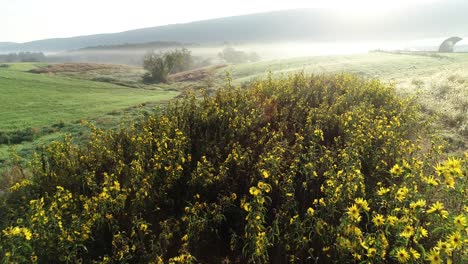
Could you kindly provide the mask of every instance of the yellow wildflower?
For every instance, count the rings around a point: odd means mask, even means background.
[[[143,223],[141,225],[140,223],[139,229],[144,232],[147,230],[148,226],[147,224]]]
[[[359,209],[356,204],[355,204],[348,208],[348,214],[351,218],[352,219],[358,222],[359,222],[361,218]]]
[[[403,173],[403,168],[397,164],[396,163],[390,171],[390,173],[398,176],[399,175]]]
[[[415,209],[418,207],[422,207],[426,206],[426,201],[422,199],[419,199],[419,200],[415,202],[411,202],[410,204],[410,208],[414,210]]]
[[[257,185],[259,187],[257,188],[264,189],[265,187],[265,183],[261,181],[259,181]]]
[[[360,206],[364,211],[369,211],[370,209],[368,205],[368,202],[362,198],[356,198],[355,201],[356,205]]]
[[[376,254],[377,250],[376,248],[371,248],[373,247],[367,249],[367,255],[368,257],[372,257]]]
[[[454,218],[454,223],[457,229],[463,229],[466,225],[466,220],[464,216],[463,215],[459,215]]]
[[[452,234],[447,238],[449,243],[451,244],[454,249],[461,247],[462,243],[462,241],[461,236],[459,232],[456,232]]]
[[[380,187],[380,188],[377,192],[378,195],[380,196],[384,195],[389,192],[390,192],[390,189],[388,188]]]
[[[439,183],[433,176],[429,176],[427,177],[423,177],[423,181],[424,181],[428,184],[432,186],[438,186],[439,184]]]
[[[446,242],[442,242],[440,239],[437,243],[437,246],[435,248],[440,251],[444,251],[447,255],[451,255],[453,250],[452,246],[451,244]]]
[[[407,187],[403,187],[401,188],[397,191],[396,198],[399,202],[401,202],[405,199],[407,194],[408,194],[409,190]]]
[[[440,252],[434,248],[433,249],[432,248],[427,256],[427,260],[430,261],[431,264],[438,264],[443,263],[440,261],[442,261],[440,256]]]
[[[316,211],[312,208],[310,206],[307,210],[307,214],[310,216],[313,216],[315,212]]]
[[[439,201],[438,201],[434,203],[430,206],[429,210],[427,210],[427,213],[435,213],[433,212],[439,211],[444,209],[444,204]]]
[[[249,191],[251,195],[256,196],[260,194],[261,194],[261,190],[260,190],[254,186],[252,186],[249,190]]]
[[[400,236],[404,237],[409,239],[414,233],[414,230],[412,226],[411,225],[407,225],[401,233]]]
[[[396,252],[396,256],[398,261],[401,263],[406,263],[410,258],[410,256],[406,250],[407,249],[401,248],[399,248]]]
[[[447,175],[444,177],[446,185],[450,188],[454,189],[455,187],[455,182],[454,178],[449,175]]]
[[[445,166],[444,166],[441,164],[437,164],[434,168],[438,175],[442,175],[443,174],[445,170]]]
[[[373,222],[376,226],[380,226],[384,224],[385,222],[384,216],[380,214],[376,214],[376,215],[372,217],[374,218],[372,220]]]
[[[461,161],[459,159],[453,158],[449,158],[446,162],[445,164],[447,168],[452,169],[456,169],[461,167]]]
[[[392,226],[398,221],[398,217],[394,216],[388,216],[387,218],[387,222]]]
[[[409,250],[413,259],[418,260],[420,257],[421,256],[419,252],[416,250],[412,248],[409,249],[411,250]]]
[[[420,233],[421,237],[428,237],[428,232],[425,228],[421,227],[419,227],[418,229],[419,231],[419,235]]]
[[[248,203],[244,203],[243,205],[243,209],[247,212],[249,212],[251,209],[251,205]]]
[[[357,260],[361,260],[362,256],[361,255],[357,253],[353,253],[352,256]]]

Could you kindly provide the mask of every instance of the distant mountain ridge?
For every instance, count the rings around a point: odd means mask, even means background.
[[[2,48],[17,44],[19,43],[9,42],[0,42],[0,48]]]
[[[110,50],[116,50],[143,49],[148,50],[153,49],[173,47],[186,47],[196,45],[191,43],[183,43],[171,41],[152,41],[154,42],[136,43],[126,43],[114,45],[105,45],[93,46],[77,49],[79,50],[73,50],[78,52],[85,51],[89,51]]]
[[[296,41],[346,41],[407,39],[445,37],[456,35],[468,35],[468,17],[465,12],[468,8],[468,2],[462,1],[448,0],[434,3],[430,5],[419,5],[383,18],[377,16],[352,20],[352,15],[325,9],[299,9],[238,16],[206,20],[182,24],[177,24],[132,30],[123,32],[41,40],[18,44],[0,45],[0,51],[61,51],[79,49],[92,46],[98,46],[143,43],[159,41],[190,43],[216,43],[231,42],[236,43],[259,42]]]

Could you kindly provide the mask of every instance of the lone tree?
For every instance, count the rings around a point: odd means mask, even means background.
[[[146,54],[143,60],[143,68],[148,71],[144,74],[143,79],[146,82],[157,82],[155,83],[164,82],[168,82],[168,78],[169,74],[171,74],[191,69],[193,62],[193,58],[190,51],[184,48],[183,49],[165,52],[166,53],[153,51]]]

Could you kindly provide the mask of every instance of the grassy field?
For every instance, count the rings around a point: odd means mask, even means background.
[[[0,118],[0,129],[8,131],[26,128],[47,126],[61,122],[67,122],[82,118],[86,118],[101,115],[113,110],[127,107],[142,103],[169,99],[175,96],[175,92],[140,89],[134,89],[101,82],[96,82],[51,76],[34,74],[20,71],[6,69],[8,70],[0,70],[0,88],[3,102],[0,106],[0,110],[3,114]]]
[[[32,138],[14,146],[20,152],[29,153],[38,146],[51,141],[66,133],[81,134],[83,129],[79,123],[80,119],[90,119],[104,127],[114,127],[124,115],[132,115],[139,111],[135,106],[147,102],[147,110],[156,104],[172,98],[189,87],[212,87],[223,83],[228,71],[231,76],[234,84],[242,84],[266,76],[268,72],[288,74],[299,71],[310,73],[328,73],[351,72],[367,78],[377,78],[387,82],[393,82],[402,94],[408,96],[415,96],[428,116],[434,116],[440,135],[448,141],[453,151],[464,151],[468,145],[468,72],[464,71],[468,66],[468,54],[417,54],[413,55],[373,52],[368,54],[313,57],[306,57],[241,64],[209,69],[209,78],[204,77],[196,80],[188,78],[170,84],[148,85],[141,82],[142,68],[117,65],[96,65],[91,69],[85,68],[89,65],[54,65],[49,69],[43,64],[12,64],[7,67],[0,67],[0,87],[1,101],[0,132],[14,134],[25,133],[34,134]],[[7,158],[10,146],[0,142],[0,161]],[[31,70],[45,69],[44,73],[40,74],[28,72]],[[187,76],[197,76],[196,72]]]
[[[145,103],[164,102],[176,96],[178,92],[155,88],[149,89],[125,87],[113,84],[52,75],[31,73],[27,71],[35,68],[39,65],[29,64],[13,64],[8,67],[0,67],[0,92],[1,96],[0,113],[0,131],[9,134],[29,133],[38,134],[39,138],[35,137],[33,142],[23,142],[18,148],[22,149],[27,148],[34,143],[45,141],[55,137],[49,133],[45,133],[48,137],[40,138],[44,133],[40,133],[46,128],[53,128],[48,132],[53,132],[57,135],[64,131],[70,131],[70,126],[82,119],[90,119],[101,118],[107,115],[114,116],[117,111]],[[5,144],[0,144],[0,160],[4,159],[9,147]],[[60,129],[65,127],[69,129]]]
[[[375,52],[368,53],[370,54],[305,57],[283,60],[278,60],[255,63],[251,63],[231,66],[226,69],[231,73],[233,80],[239,83],[248,81],[265,76],[268,71],[287,74],[292,72],[303,71],[309,73],[319,73],[350,72],[367,77],[400,82],[398,81],[432,75],[447,69],[462,69],[468,66],[468,53],[456,54],[446,54],[442,55],[426,54],[412,55]]]

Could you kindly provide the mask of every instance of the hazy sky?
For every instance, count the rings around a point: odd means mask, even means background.
[[[412,3],[443,1],[445,0],[282,0],[278,1],[268,0],[231,0],[227,1],[221,0],[166,0],[162,1],[154,0],[0,0],[0,42],[5,41],[23,42],[47,38],[64,37],[102,33],[111,33],[140,28],[229,16],[285,9],[321,7],[330,7],[353,12],[357,16],[368,14],[376,15],[394,8],[406,6]]]

